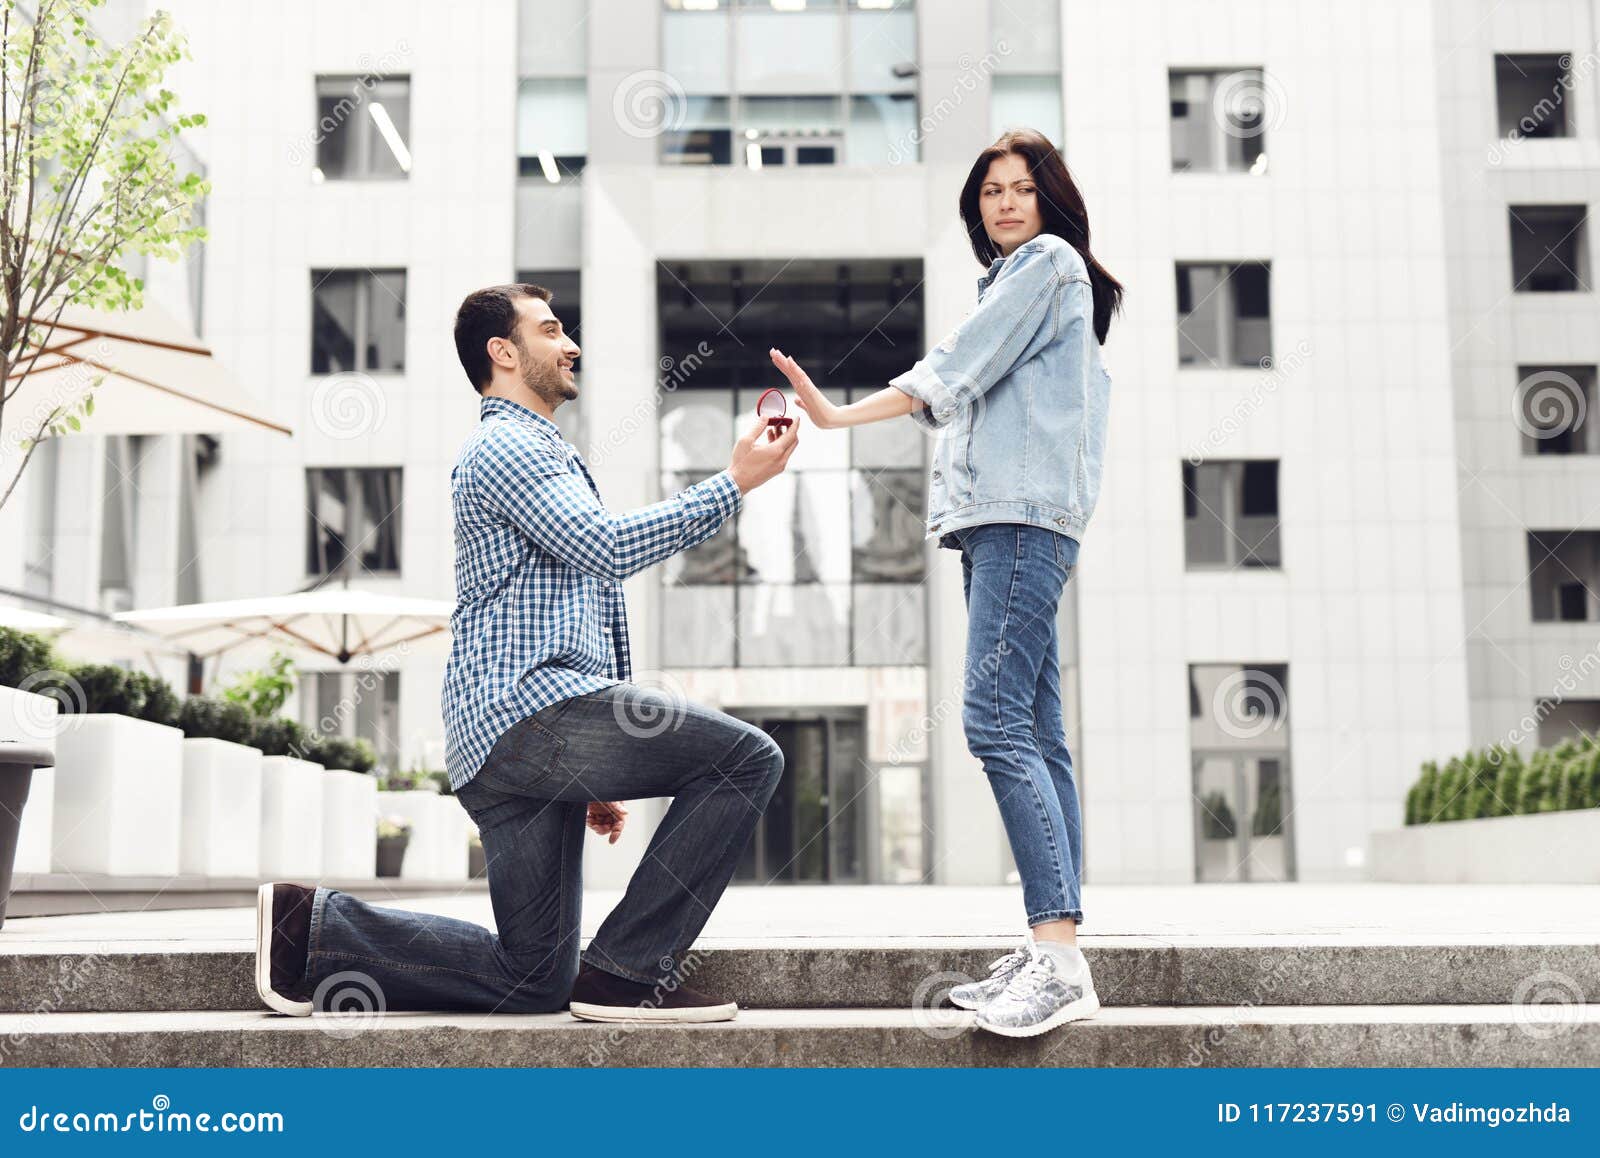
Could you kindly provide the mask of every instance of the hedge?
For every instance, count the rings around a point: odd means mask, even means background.
[[[1406,794],[1405,825],[1600,807],[1600,744],[1590,737],[1569,738],[1553,748],[1537,750],[1525,759],[1517,749],[1496,745],[1448,759],[1442,769],[1434,760],[1423,764],[1418,778]]]

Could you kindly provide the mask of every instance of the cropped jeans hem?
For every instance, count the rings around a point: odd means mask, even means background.
[[[1045,923],[1066,919],[1071,919],[1080,925],[1083,921],[1083,914],[1081,909],[1057,909],[1029,915],[1027,921],[1029,928]]]

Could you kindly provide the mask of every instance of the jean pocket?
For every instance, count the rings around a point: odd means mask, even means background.
[[[488,787],[515,794],[525,794],[553,776],[567,742],[535,718],[529,716],[512,725],[498,740],[477,777]]]

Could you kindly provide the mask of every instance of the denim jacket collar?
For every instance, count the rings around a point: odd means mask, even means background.
[[[990,285],[999,272],[1001,267],[1007,259],[1003,256],[994,258],[987,270],[977,281],[977,287],[980,294]]]

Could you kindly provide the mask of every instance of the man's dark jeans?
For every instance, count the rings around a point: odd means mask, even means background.
[[[671,796],[673,800],[621,899],[582,955],[587,964],[651,986],[673,976],[718,901],[782,773],[783,757],[773,740],[754,725],[638,685],[624,684],[553,704],[507,730],[480,771],[456,795],[481,830],[497,934],[468,921],[374,906],[325,886],[315,889],[305,993],[323,988],[322,1008],[335,1001],[330,992],[346,984],[379,991],[388,1010],[553,1011],[566,1006],[578,967],[582,860],[587,803]]]

